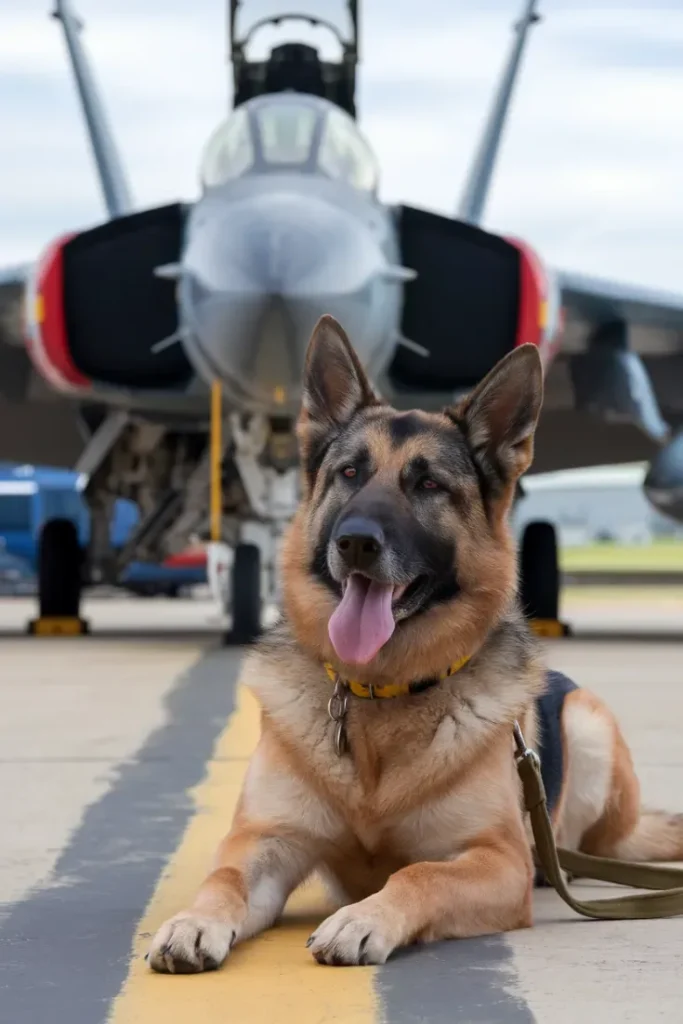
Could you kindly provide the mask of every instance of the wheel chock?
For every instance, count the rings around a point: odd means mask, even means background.
[[[571,630],[568,624],[556,619],[532,618],[528,620],[531,629],[538,637],[553,638],[558,638],[571,636]]]
[[[90,628],[88,621],[76,616],[70,617],[44,616],[30,621],[27,628],[28,635],[53,636],[76,636],[89,634]]]

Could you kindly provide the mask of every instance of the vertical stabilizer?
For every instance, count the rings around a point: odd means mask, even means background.
[[[71,9],[68,0],[57,0],[53,16],[61,23],[91,144],[104,199],[110,219],[129,213],[133,206],[131,195],[114,140],[108,124],[87,57],[80,38],[82,24]]]
[[[536,10],[537,0],[527,0],[522,16],[514,26],[515,39],[499,85],[497,93],[463,191],[456,215],[460,219],[475,225],[481,222],[501,141],[529,30],[541,18]]]

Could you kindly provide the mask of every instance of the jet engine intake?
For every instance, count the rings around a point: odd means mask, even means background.
[[[179,330],[174,282],[155,275],[155,268],[178,260],[184,211],[178,203],[109,221],[91,230],[57,239],[43,254],[26,294],[27,350],[40,373],[58,390],[77,393],[89,391],[94,384],[150,391],[182,390],[194,376],[182,345],[159,345]]]
[[[525,242],[500,237],[472,225],[418,209],[402,206],[397,213],[403,265],[416,271],[415,279],[406,283],[401,333],[414,347],[400,346],[388,371],[394,388],[427,392],[459,391],[474,386],[505,354],[521,343],[537,344],[546,363],[553,355],[558,341],[560,314],[559,291],[536,255]],[[416,347],[427,351],[426,358]]]

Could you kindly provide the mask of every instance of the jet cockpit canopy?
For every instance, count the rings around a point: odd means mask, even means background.
[[[207,190],[246,175],[290,171],[322,175],[343,182],[360,191],[375,193],[378,186],[378,166],[372,151],[353,118],[332,103],[320,98],[293,93],[277,93],[254,99],[239,106],[219,125],[210,138],[204,152],[201,167],[201,184]]]

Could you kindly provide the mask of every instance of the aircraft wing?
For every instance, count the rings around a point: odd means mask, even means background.
[[[30,265],[17,265],[0,269],[0,400],[23,401],[26,397],[30,379],[32,374],[32,365],[25,346],[25,338],[23,328],[23,312],[24,296]]]
[[[26,349],[24,332],[22,328],[24,292],[31,264],[24,264],[0,268],[0,460],[72,467],[82,449],[84,440],[76,405],[63,399],[52,390],[34,369]]]
[[[561,293],[562,301],[568,321],[581,321],[593,324],[600,324],[612,321],[624,321],[631,325],[645,328],[652,327],[681,333],[683,342],[683,294],[628,285],[573,272],[558,272],[557,279]]]
[[[23,345],[23,340],[21,324],[24,290],[30,266],[26,264],[0,268],[0,344]]]
[[[550,367],[546,406],[546,446],[541,436],[536,471],[580,465],[649,459],[655,449],[665,444],[680,420],[679,390],[683,349],[683,294],[612,281],[573,272],[555,271],[553,275],[562,316],[556,342],[551,343],[559,362],[556,370]]]

